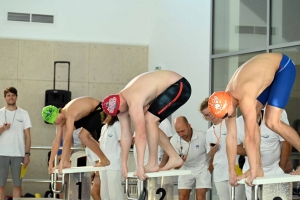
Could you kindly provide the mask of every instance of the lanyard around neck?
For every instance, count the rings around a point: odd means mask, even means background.
[[[11,123],[9,124],[13,124],[15,117],[15,116],[17,109],[14,111],[13,119]],[[5,122],[7,125],[8,121],[7,123],[6,111],[7,109],[5,107]]]
[[[182,156],[183,152],[182,154],[183,150],[182,152],[183,148],[182,141],[181,142],[182,138],[180,136],[180,146],[181,144],[180,149],[180,153]],[[189,144],[186,156],[188,156],[189,151],[190,147],[190,145],[192,138],[191,138],[189,142]]]
[[[222,132],[222,121],[221,121],[220,125],[220,129],[219,138],[217,135],[215,130],[215,126],[213,124],[213,128],[214,134],[217,139],[217,140],[216,144],[220,143],[220,140]]]

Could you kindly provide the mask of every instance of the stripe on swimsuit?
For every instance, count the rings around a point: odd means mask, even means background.
[[[283,67],[278,70],[276,74],[277,74],[283,70],[289,63],[291,61],[290,57],[289,59]]]
[[[178,93],[174,99],[163,108],[157,113],[160,114],[164,111],[170,106],[171,106],[172,102],[173,103],[178,99],[182,92],[183,84],[184,83],[180,82],[180,88]]]

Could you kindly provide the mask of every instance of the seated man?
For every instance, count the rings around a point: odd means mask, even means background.
[[[291,153],[291,145],[287,142],[279,135],[267,128],[265,124],[264,115],[264,110],[262,110],[258,121],[261,135],[261,142],[260,149],[262,161],[262,165],[264,173],[264,175],[269,175],[284,174],[286,168],[289,161],[289,157]],[[245,137],[244,130],[244,122],[242,116],[237,119],[237,123],[238,141],[243,142]],[[251,188],[247,185],[245,185],[247,199],[252,199]],[[286,112],[283,110],[281,117],[281,119],[284,123],[289,124]],[[247,157],[245,157],[246,159],[243,169],[243,172],[245,172],[249,169],[249,165]]]
[[[263,176],[263,172],[260,155],[260,136],[258,126],[256,120],[258,112],[266,105],[265,123],[268,128],[282,136],[286,141],[300,151],[300,138],[296,132],[291,127],[280,120],[280,116],[288,101],[296,75],[296,69],[294,64],[290,58],[285,55],[277,53],[264,53],[253,58],[237,69],[227,86],[226,92],[216,92],[209,97],[209,107],[210,113],[219,118],[226,118],[226,122],[228,133],[226,140],[230,177],[230,184],[236,186],[238,181],[234,168],[237,149],[236,144],[237,137],[236,126],[236,109],[238,105],[244,118],[245,128],[245,139],[244,143],[249,161],[250,168],[246,175],[246,183],[252,187],[252,180],[259,176]],[[300,168],[298,173],[300,174]]]
[[[206,136],[205,132],[198,130],[192,128],[185,116],[181,116],[174,119],[174,127],[177,133],[171,139],[171,143],[177,152],[184,162],[180,169],[187,170],[191,170],[191,175],[183,175],[178,177],[178,188],[179,200],[189,200],[191,190],[195,187],[196,199],[199,200],[206,200],[206,193],[211,187],[211,173],[209,170],[209,162],[210,158],[207,153],[206,144]]]
[[[187,102],[191,94],[191,87],[188,81],[180,75],[172,71],[160,70],[161,71],[149,72],[140,75],[136,77],[127,84],[124,89],[117,94],[111,95],[107,97],[103,100],[103,110],[109,115],[113,116],[118,115],[122,131],[121,139],[122,157],[122,172],[124,177],[127,177],[127,159],[132,140],[132,135],[130,119],[131,118],[134,124],[134,128],[136,133],[135,141],[137,152],[137,159],[138,165],[136,173],[135,173],[140,180],[145,180],[147,177],[145,173],[159,171],[159,168],[157,155],[158,143],[169,156],[169,160],[162,170],[166,170],[180,166],[184,163],[171,145],[170,142],[164,133],[158,128],[158,124],[174,112],[180,107]],[[146,144],[146,135],[149,148],[149,159],[147,165],[144,166],[144,155]]]
[[[90,133],[101,130],[102,125],[101,116],[102,107],[101,106],[101,102],[91,97],[82,97],[71,100],[63,109],[59,109],[54,106],[50,105],[43,108],[42,112],[42,116],[46,122],[56,125],[56,135],[52,145],[51,154],[49,161],[49,165],[48,172],[52,174],[53,168],[53,164],[54,158],[58,151],[60,145],[60,141],[64,133],[63,151],[61,157],[60,164],[56,167],[59,169],[59,173],[62,173],[62,168],[70,168],[70,150],[72,143],[72,139],[73,131],[77,128],[82,128],[79,134],[79,137],[83,144],[92,150],[100,159],[100,162],[96,166],[106,166],[110,164],[109,160],[106,157],[100,149],[98,144],[92,137]]]

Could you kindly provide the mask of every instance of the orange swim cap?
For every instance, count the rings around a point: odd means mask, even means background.
[[[208,106],[210,113],[216,117],[221,118],[222,118],[227,114],[229,106],[230,106],[231,102],[231,96],[227,93],[229,92],[220,91],[218,92],[214,92],[209,98],[208,102]]]

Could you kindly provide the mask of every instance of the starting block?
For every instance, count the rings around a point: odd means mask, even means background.
[[[63,193],[64,191],[64,199],[69,200],[85,200],[90,199],[91,176],[91,172],[95,171],[99,171],[106,170],[106,168],[104,167],[98,167],[88,166],[86,167],[75,167],[67,168],[62,170],[62,181],[61,179],[62,186],[60,191],[56,190],[56,183],[61,181],[56,181],[56,176],[58,173],[58,169],[55,169],[51,175],[51,188],[54,193]]]
[[[292,191],[293,189],[292,182],[300,182],[300,175],[280,174],[276,174],[278,175],[271,175],[262,177],[258,177],[252,181],[253,185],[252,190],[252,200],[292,200]],[[233,200],[234,200],[235,187],[232,187],[231,193],[232,199]],[[238,181],[238,184],[245,184],[245,179]]]
[[[127,176],[125,188],[126,192],[127,199],[132,200],[141,200],[139,199],[148,200],[158,200],[162,199],[167,200],[173,200],[174,188],[174,178],[180,175],[187,175],[191,174],[191,170],[169,170],[167,171],[161,171],[157,172],[147,173],[145,174],[149,177],[146,180],[142,181],[140,181],[141,185],[141,191],[138,191],[138,199],[132,198],[129,196],[128,187],[128,178],[138,178],[132,174],[134,174],[134,172],[129,172]]]

